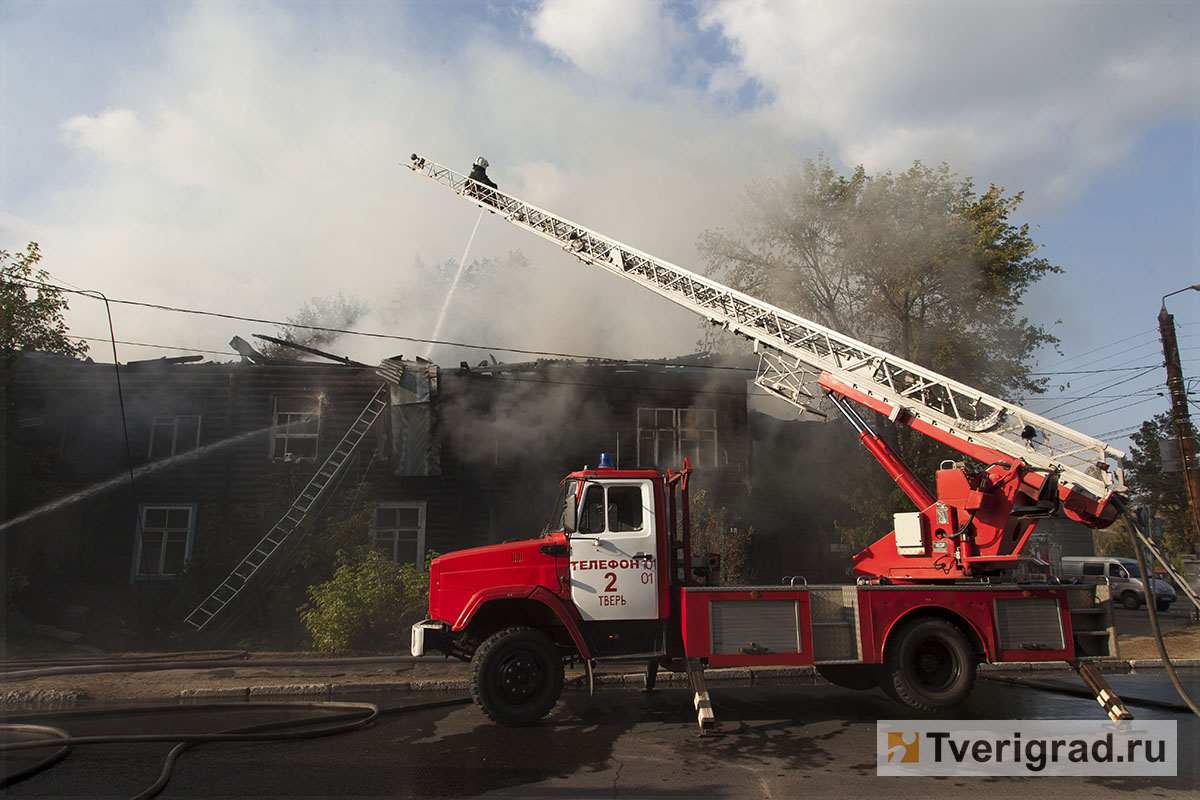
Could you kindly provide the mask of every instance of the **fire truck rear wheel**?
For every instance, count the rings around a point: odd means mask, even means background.
[[[911,621],[893,635],[886,651],[883,680],[885,692],[913,710],[923,713],[939,713],[951,710],[963,703],[973,688],[976,671],[975,658],[968,640],[958,627],[944,619],[928,617]]]
[[[471,661],[471,679],[473,699],[495,723],[507,726],[531,725],[547,714],[558,701],[563,683],[563,664],[557,648],[546,634],[533,627],[515,626],[495,632],[478,647]]]

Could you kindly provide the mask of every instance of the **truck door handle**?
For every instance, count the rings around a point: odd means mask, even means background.
[[[647,554],[642,552],[638,552],[631,557],[637,559],[648,559],[651,557]]]
[[[544,544],[540,545],[539,549],[541,553],[552,556],[559,556],[566,555],[568,551],[567,545],[560,543],[555,543],[553,544]]]

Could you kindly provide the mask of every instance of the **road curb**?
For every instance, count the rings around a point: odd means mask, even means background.
[[[469,692],[470,684],[467,678],[432,678],[397,682],[375,681],[324,683],[286,683],[231,687],[198,687],[181,689],[174,698],[182,702],[225,700],[258,700],[296,698],[328,698],[355,694],[420,693],[442,694]],[[810,685],[827,683],[814,666],[793,666],[789,667],[711,668],[705,671],[706,683],[711,687],[769,685]],[[0,694],[0,708],[10,710],[72,707],[88,695],[76,689],[43,689],[35,691],[15,690]],[[978,668],[981,675],[1008,675],[1021,674],[1032,677],[1055,674],[1075,674],[1065,662],[1007,662],[996,664],[983,664]],[[1136,659],[1132,660],[1108,660],[1093,662],[1101,672],[1113,674],[1159,671],[1165,668],[1158,659]],[[645,672],[603,673],[595,675],[594,686],[599,689],[642,688],[645,684]],[[660,672],[656,683],[665,688],[679,688],[688,686],[687,674]],[[586,677],[580,674],[568,677],[566,686],[573,689],[587,689]],[[1177,659],[1171,663],[1178,668],[1200,668],[1200,659]]]

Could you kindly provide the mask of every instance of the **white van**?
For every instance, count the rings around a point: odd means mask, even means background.
[[[1133,559],[1098,556],[1062,557],[1061,562],[1062,577],[1066,580],[1088,583],[1099,583],[1107,581],[1110,585],[1113,599],[1119,601],[1128,609],[1138,609],[1146,599],[1146,594],[1137,561]],[[1153,580],[1157,611],[1166,611],[1177,598],[1175,591],[1169,583],[1159,579]]]

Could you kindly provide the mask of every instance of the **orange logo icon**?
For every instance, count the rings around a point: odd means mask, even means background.
[[[919,763],[920,759],[919,750],[919,733],[910,734],[911,740],[906,740],[906,733],[888,731],[887,735],[888,763],[895,761],[902,763]]]

